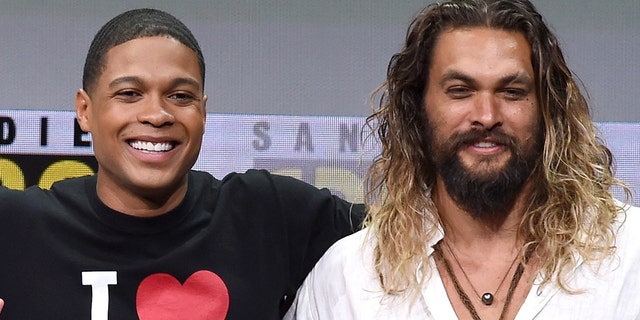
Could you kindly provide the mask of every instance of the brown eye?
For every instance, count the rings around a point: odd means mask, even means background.
[[[520,100],[526,97],[527,93],[527,91],[522,89],[514,88],[508,88],[504,90],[503,91],[503,92],[506,98],[512,100]]]
[[[189,105],[198,99],[193,95],[192,94],[185,92],[177,92],[169,95],[168,94],[168,99],[172,101],[177,105]]]
[[[118,93],[118,95],[123,96],[132,97],[130,96],[135,96],[140,95],[137,92],[133,91],[122,91]]]
[[[170,99],[177,100],[182,100],[193,99],[193,97],[191,95],[183,93],[177,93],[169,96]]]
[[[126,102],[132,102],[136,101],[141,97],[140,93],[134,90],[121,90],[123,91],[119,91],[116,93],[116,97]]]
[[[446,92],[447,95],[454,99],[460,99],[465,98],[471,95],[471,91],[469,88],[462,86],[455,86],[447,89]]]

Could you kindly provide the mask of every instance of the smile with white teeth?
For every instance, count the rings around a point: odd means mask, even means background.
[[[128,144],[135,149],[148,152],[164,152],[172,150],[175,146],[171,143],[166,142],[156,143],[141,141],[132,141]]]
[[[496,146],[496,144],[491,142],[478,142],[474,144],[475,147],[482,148],[491,148]]]

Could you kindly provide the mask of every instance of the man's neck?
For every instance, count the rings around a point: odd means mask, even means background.
[[[485,249],[490,247],[519,246],[525,240],[518,238],[523,235],[519,231],[521,221],[526,209],[528,197],[526,197],[530,189],[530,183],[526,184],[514,202],[513,206],[508,211],[498,215],[480,217],[462,209],[448,193],[442,182],[438,180],[432,194],[440,218],[446,235],[446,240],[452,245],[459,248],[466,248],[471,252],[483,252],[474,249]]]
[[[523,253],[523,245],[525,240],[520,229],[521,220],[527,209],[531,182],[526,184],[507,212],[489,217],[480,217],[464,210],[449,196],[442,182],[439,180],[431,193],[445,232],[444,239],[438,244],[442,258],[436,262],[449,298],[457,315],[468,315],[468,303],[464,303],[461,291],[470,299],[474,310],[484,319],[497,319],[507,305],[506,318],[514,318],[530,291],[537,271],[537,263],[535,259],[529,260],[526,264],[519,266]],[[482,302],[481,296],[490,294],[493,305],[489,306]],[[517,281],[515,287],[511,286],[511,281]],[[444,266],[448,260],[450,267]]]
[[[128,215],[145,218],[159,216],[168,212],[178,206],[185,196],[187,191],[188,185],[186,175],[184,181],[175,186],[169,186],[165,189],[157,190],[128,189],[121,186],[116,187],[112,181],[105,179],[101,180],[101,176],[99,174],[96,189],[98,196],[103,203],[112,209]]]

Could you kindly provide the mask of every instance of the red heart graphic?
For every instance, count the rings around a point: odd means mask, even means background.
[[[202,320],[225,319],[229,306],[229,296],[227,287],[219,276],[210,271],[202,270],[194,273],[182,284],[175,278],[168,274],[161,273],[150,275],[143,280],[138,288],[136,302],[137,310],[140,320],[170,320],[181,319]]]

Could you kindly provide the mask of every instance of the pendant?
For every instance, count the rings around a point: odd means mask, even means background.
[[[484,304],[488,306],[492,304],[494,297],[492,293],[487,292],[482,295],[481,299]]]

